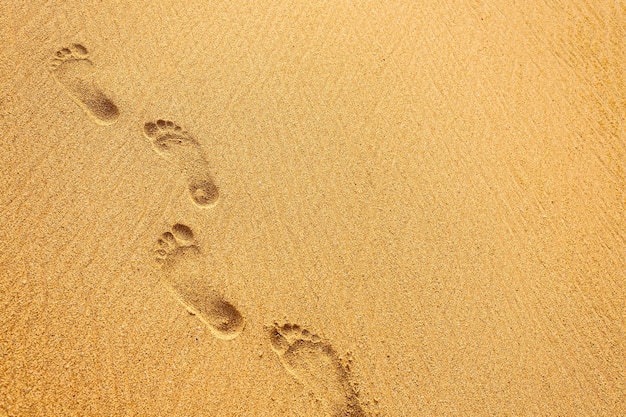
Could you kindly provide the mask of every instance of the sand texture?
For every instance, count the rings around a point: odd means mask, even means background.
[[[227,1],[82,1],[5,0],[0,7],[0,416],[316,416],[336,417],[457,416],[626,416],[626,4],[625,0]]]

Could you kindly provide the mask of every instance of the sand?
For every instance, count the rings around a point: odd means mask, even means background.
[[[0,3],[0,190],[0,416],[626,416],[626,140],[626,5],[622,0],[359,2],[73,1],[58,2],[10,0]]]

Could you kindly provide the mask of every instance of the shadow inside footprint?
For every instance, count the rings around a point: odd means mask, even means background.
[[[232,339],[238,336],[245,326],[245,321],[238,309],[226,300],[210,283],[206,263],[199,248],[196,243],[193,232],[189,227],[179,223],[172,226],[171,230],[162,234],[158,241],[157,260],[161,265],[163,273],[163,283],[181,304],[208,326],[215,337],[226,340]]]

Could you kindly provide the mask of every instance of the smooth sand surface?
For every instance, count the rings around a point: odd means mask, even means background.
[[[622,0],[520,1],[246,1],[8,1],[0,5],[0,416],[626,416],[626,144],[626,5]]]

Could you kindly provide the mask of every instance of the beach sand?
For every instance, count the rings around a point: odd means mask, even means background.
[[[75,1],[10,1],[0,3],[0,416],[626,416],[626,123],[626,6],[623,1],[489,1],[361,2]]]

